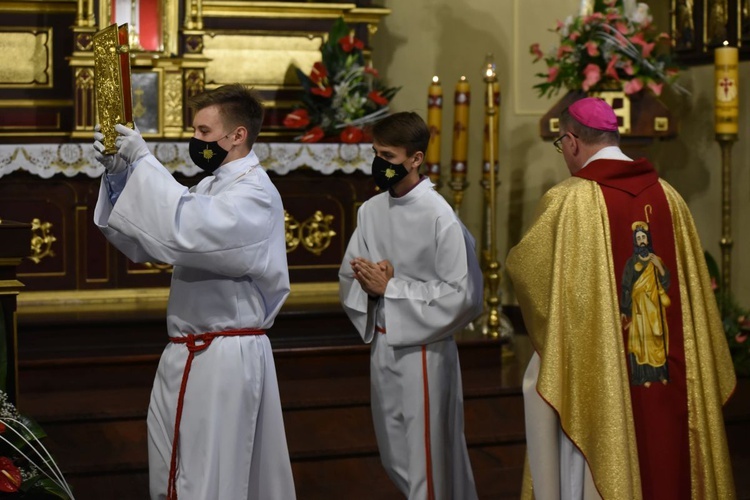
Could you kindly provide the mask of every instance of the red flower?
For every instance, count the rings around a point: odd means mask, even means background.
[[[649,58],[655,46],[655,43],[647,43],[643,37],[643,33],[638,33],[630,38],[631,42],[635,44],[641,45],[642,49],[642,54],[644,58]]]
[[[553,66],[549,67],[547,78],[547,82],[552,82],[556,79],[560,69],[558,66]]]
[[[613,55],[608,64],[605,73],[605,75],[619,81],[620,79],[615,66],[619,58],[617,54]]]
[[[320,126],[316,126],[306,132],[301,138],[301,142],[312,143],[317,142],[325,136],[324,132]]]
[[[558,47],[557,58],[559,59],[563,57],[566,53],[570,53],[574,52],[574,51],[573,47],[569,46],[570,45],[561,44],[559,48]]]
[[[322,62],[315,62],[311,71],[310,78],[314,84],[318,85],[320,83],[328,76],[326,68]]]
[[[625,83],[624,90],[627,95],[629,95],[639,92],[643,87],[643,82],[639,78],[635,78]]]
[[[333,90],[333,88],[329,86],[324,86],[321,84],[317,84],[320,86],[311,88],[311,93],[317,95],[327,98],[331,97]]]
[[[535,43],[530,46],[530,53],[535,56],[535,58],[533,62],[536,62],[543,58],[544,56],[539,43]]]
[[[371,62],[364,68],[364,72],[367,74],[371,74],[374,78],[378,78],[379,74],[378,70],[377,70],[373,67]]]
[[[587,52],[589,56],[594,57],[598,56],[600,54],[599,52],[597,43],[592,41],[588,41],[585,45]]]
[[[303,128],[307,126],[310,122],[309,117],[307,110],[303,109],[298,109],[286,115],[283,122],[284,126],[290,128]]]
[[[592,64],[588,64],[584,70],[585,79],[582,83],[582,89],[587,92],[591,87],[595,85],[600,81],[601,77],[601,71],[598,65]]]
[[[7,457],[0,457],[0,492],[11,493],[18,491],[21,485],[22,479],[20,471],[14,464],[12,460]]]
[[[389,100],[385,97],[378,91],[373,90],[368,93],[368,98],[376,104],[382,106],[389,104]]]
[[[663,88],[663,83],[649,82],[647,86],[649,87],[656,96],[660,96]]]
[[[349,34],[350,35],[345,36],[338,40],[339,44],[345,52],[349,53],[355,48],[360,50],[364,48],[364,44],[362,40],[359,39],[354,36],[354,32],[352,29]]]
[[[341,132],[340,137],[341,141],[345,143],[358,143],[363,141],[364,135],[363,131],[359,128],[352,126],[348,126]]]

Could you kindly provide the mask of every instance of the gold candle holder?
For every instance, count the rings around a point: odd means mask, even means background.
[[[722,236],[720,242],[722,258],[721,275],[721,291],[724,298],[722,302],[722,312],[726,312],[727,300],[731,293],[731,252],[733,244],[731,222],[731,149],[738,137],[739,127],[738,119],[739,115],[739,97],[738,48],[729,46],[726,40],[722,47],[715,48],[715,129],[716,139],[720,145],[722,153]]]
[[[731,293],[731,252],[733,244],[732,234],[731,199],[731,152],[733,144],[737,139],[737,135],[733,134],[717,134],[716,139],[720,144],[722,155],[722,201],[721,206],[722,234],[720,242],[721,252],[721,290],[725,300],[722,300],[722,312],[726,312],[727,299]]]
[[[442,187],[442,182],[440,178],[441,172],[442,115],[443,93],[439,78],[436,74],[434,75],[428,90],[427,123],[431,136],[430,141],[425,156],[425,162],[428,175],[430,179],[436,186],[438,190]]]
[[[502,314],[500,296],[500,264],[497,258],[497,235],[496,226],[497,208],[496,203],[498,182],[496,178],[495,164],[498,157],[498,142],[494,139],[498,135],[500,91],[497,79],[496,68],[492,54],[488,54],[485,60],[484,74],[483,78],[486,85],[485,110],[486,118],[485,155],[489,168],[484,174],[483,185],[485,193],[485,200],[483,240],[482,246],[483,250],[485,293],[485,311],[481,318],[482,323],[481,328],[483,334],[492,338],[498,338],[509,339],[512,333],[512,327],[507,318]]]
[[[465,76],[462,76],[455,87],[454,108],[453,147],[453,154],[451,164],[451,179],[448,184],[453,192],[454,211],[459,215],[465,189],[469,185],[466,180],[468,156],[468,136],[470,93],[470,86]]]

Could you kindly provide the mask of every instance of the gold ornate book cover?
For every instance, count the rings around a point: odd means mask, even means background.
[[[117,152],[115,141],[118,135],[114,128],[117,123],[133,128],[129,48],[128,41],[128,24],[119,25],[113,24],[95,33],[93,40],[93,46],[95,70],[95,95],[99,121],[104,138],[105,154],[113,154]]]

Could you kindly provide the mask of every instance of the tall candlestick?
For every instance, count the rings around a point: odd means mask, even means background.
[[[490,162],[494,163],[495,174],[497,174],[498,165],[499,133],[499,127],[500,89],[498,81],[491,82],[491,91],[494,108],[499,111],[493,114],[485,113],[483,169],[483,180],[488,182],[490,175]],[[489,105],[487,101],[490,97],[490,90],[485,96],[485,108],[487,109]],[[492,149],[490,149],[490,139],[492,142]],[[491,159],[492,153],[494,150],[494,157]]]
[[[738,95],[738,48],[729,46],[724,42],[725,46],[715,49],[715,134],[738,134],[738,129],[739,100]]]
[[[500,284],[501,278],[500,265],[497,255],[497,170],[489,167],[482,182],[485,194],[484,201],[482,249],[484,281],[486,285],[485,290],[485,305],[484,312],[480,319],[483,334],[494,338],[500,337],[507,341],[512,333],[512,328],[509,321],[502,312],[500,296]],[[485,98],[485,162],[489,165],[496,165],[498,156],[499,132],[498,126],[500,109],[499,104],[500,89],[497,80],[496,67],[492,53],[486,55],[483,78],[486,85]]]
[[[454,192],[454,209],[457,214],[459,213],[464,191],[467,185],[466,178],[466,173],[468,154],[468,130],[469,120],[470,86],[465,76],[462,76],[455,87],[454,108],[453,147],[451,169],[451,188]]]
[[[442,113],[443,93],[438,76],[433,76],[431,85],[428,90],[428,99],[427,122],[431,137],[426,153],[425,161],[427,166],[428,174],[433,183],[440,186],[441,160],[441,133]]]
[[[731,294],[731,252],[733,244],[731,225],[731,152],[733,143],[737,140],[739,107],[738,90],[738,48],[729,46],[725,40],[724,46],[715,49],[715,127],[716,139],[720,143],[722,154],[722,236],[720,242],[722,257],[721,273],[722,277],[721,291],[725,298]],[[722,301],[722,306],[726,306],[726,301]]]

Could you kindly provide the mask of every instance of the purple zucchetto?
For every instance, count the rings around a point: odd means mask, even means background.
[[[568,107],[569,114],[580,123],[590,128],[604,131],[613,132],[618,130],[618,123],[617,118],[612,108],[602,99],[591,97],[586,97],[575,102]]]

